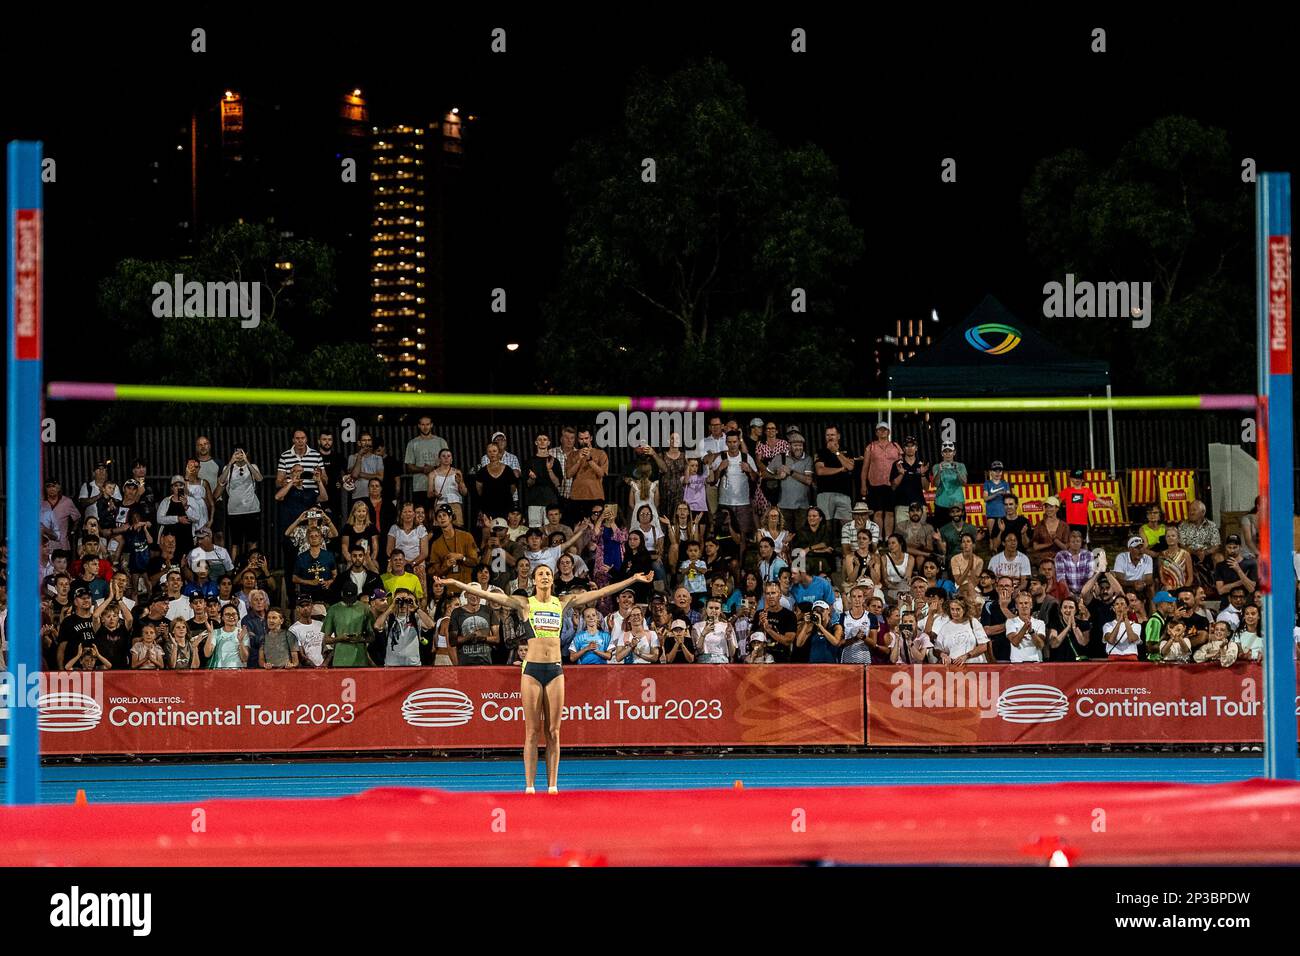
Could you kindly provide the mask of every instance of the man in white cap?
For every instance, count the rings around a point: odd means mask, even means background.
[[[902,457],[902,448],[890,438],[890,428],[887,422],[881,421],[875,427],[875,441],[868,443],[864,452],[864,463],[861,476],[860,496],[868,503],[873,522],[879,527],[884,527],[886,535],[892,533],[894,498],[891,482],[894,463]],[[874,539],[879,541],[879,534]]]
[[[1153,593],[1152,588],[1154,571],[1152,558],[1145,551],[1145,544],[1141,536],[1134,535],[1127,540],[1127,550],[1116,557],[1112,571],[1123,582],[1125,589],[1134,591],[1140,598],[1144,599]]]

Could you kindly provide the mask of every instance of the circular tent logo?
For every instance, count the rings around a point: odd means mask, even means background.
[[[971,327],[965,334],[966,340],[971,347],[990,355],[1003,355],[1016,348],[1021,343],[1021,334],[1019,330],[1009,325],[990,323]]]
[[[38,699],[38,730],[48,732],[74,732],[91,730],[98,726],[102,718],[102,706],[95,698],[83,693],[71,692],[58,692],[41,695]]]
[[[1041,684],[1022,684],[1007,689],[999,697],[997,703],[997,715],[1008,722],[1024,724],[1055,722],[1063,719],[1068,714],[1068,698],[1058,687]]]
[[[402,717],[409,725],[417,727],[450,727],[468,724],[473,716],[473,705],[467,695],[460,691],[450,688],[426,688],[411,693],[402,704]]]

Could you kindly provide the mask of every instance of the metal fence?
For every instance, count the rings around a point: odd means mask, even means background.
[[[990,460],[1001,459],[1009,469],[1047,469],[1108,466],[1106,416],[1095,414],[1091,445],[1086,413],[1044,415],[893,415],[894,438],[915,435],[924,458],[936,460],[942,435],[949,426],[958,446],[958,460],[965,462],[973,480],[983,475]],[[1202,488],[1208,479],[1210,443],[1240,444],[1242,437],[1242,414],[1115,413],[1116,469],[1174,466],[1195,468]],[[165,496],[167,477],[182,471],[187,458],[193,455],[197,429],[141,424],[129,445],[51,444],[44,448],[44,474],[59,478],[70,496],[92,475],[96,461],[112,460],[111,474],[121,481],[136,457],[142,458]],[[556,440],[564,423],[593,427],[593,414],[524,413],[505,415],[484,410],[476,413],[432,413],[435,434],[442,435],[453,451],[456,465],[468,474],[474,470],[493,431],[505,432],[508,449],[523,459],[532,453],[534,436],[543,431]],[[322,427],[334,427],[337,448],[348,454],[354,446],[339,440],[338,422],[313,422],[238,428],[216,425],[204,430],[219,463],[224,465],[233,447],[242,447],[267,478],[261,495],[268,542],[274,518],[274,474],[279,455],[290,445],[293,428],[306,428],[313,446]],[[858,454],[874,436],[875,415],[776,417],[781,432],[794,425],[807,437],[810,449],[822,445],[824,429],[833,423],[841,429],[844,447]],[[401,462],[415,427],[374,416],[356,419],[357,435],[364,430],[387,444],[387,455]],[[629,472],[634,456],[631,448],[609,448],[611,474],[606,491],[615,491],[621,477]],[[399,482],[399,499],[409,499],[409,481]],[[743,431],[750,416],[739,416]],[[1295,481],[1300,495],[1300,468]]]

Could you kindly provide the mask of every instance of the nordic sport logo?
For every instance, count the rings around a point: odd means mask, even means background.
[[[1014,327],[1002,324],[989,323],[972,327],[965,332],[965,339],[970,346],[988,355],[1003,355],[1015,349],[1022,340],[1020,331]],[[1000,334],[1002,337],[1001,341],[991,345]]]

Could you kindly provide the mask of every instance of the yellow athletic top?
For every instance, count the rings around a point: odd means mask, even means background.
[[[533,596],[528,596],[528,619],[535,637],[559,640],[561,635],[563,619],[563,604],[558,598],[553,596],[549,601],[541,601]]]

